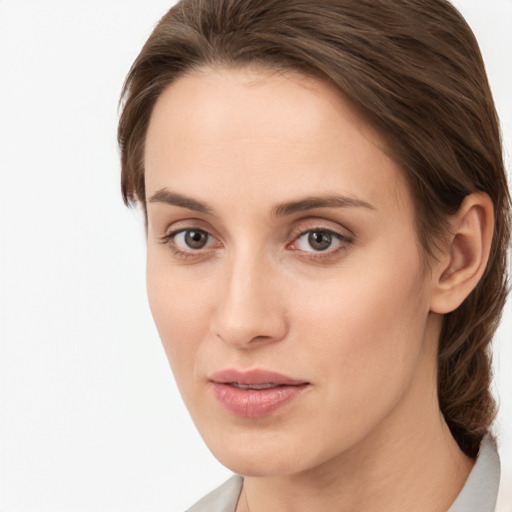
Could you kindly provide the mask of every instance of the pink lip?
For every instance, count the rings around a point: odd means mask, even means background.
[[[230,369],[212,374],[209,379],[211,383],[215,398],[229,411],[238,417],[257,418],[267,416],[301,394],[309,384],[307,381],[293,379],[279,373],[258,369],[245,372]],[[241,389],[233,384],[245,386],[259,386],[269,384],[273,386],[265,389]]]

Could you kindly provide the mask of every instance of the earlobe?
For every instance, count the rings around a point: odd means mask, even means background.
[[[479,192],[471,194],[465,198],[458,211],[450,220],[451,231],[442,256],[438,261],[434,275],[435,281],[431,301],[431,311],[440,314],[445,314],[454,310],[460,305],[476,286],[484,273],[489,256],[494,226],[494,209],[491,199],[487,194]]]

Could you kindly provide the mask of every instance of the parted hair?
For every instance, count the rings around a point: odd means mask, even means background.
[[[489,431],[497,409],[490,388],[492,378],[490,344],[500,318],[507,291],[507,251],[509,240],[509,198],[503,160],[499,124],[479,47],[471,30],[459,12],[447,0],[181,0],[162,17],[130,69],[121,96],[121,113],[118,130],[122,167],[122,192],[125,203],[139,202],[146,214],[144,175],[144,154],[145,138],[152,110],[159,95],[181,75],[207,66],[236,67],[260,65],[270,69],[298,71],[332,83],[361,110],[385,138],[389,154],[402,168],[415,202],[418,239],[426,262],[434,257],[436,245],[448,231],[448,218],[457,211],[466,196],[477,191],[488,193],[494,205],[495,225],[489,261],[481,281],[458,309],[444,316],[438,351],[438,397],[441,410],[454,437],[467,456],[476,457],[482,437]]]

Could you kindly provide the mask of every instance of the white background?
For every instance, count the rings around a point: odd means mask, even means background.
[[[124,207],[119,193],[119,167],[116,141],[117,101],[125,74],[157,20],[173,4],[172,0],[0,0],[0,461],[0,511],[181,511],[230,474],[212,458],[193,427],[176,389],[148,309],[144,280],[144,236],[141,215]],[[512,47],[512,0],[460,0],[456,1],[480,40],[502,124],[508,154],[512,154],[512,76],[510,54]],[[495,429],[500,441],[505,484],[512,490],[512,308],[508,307],[495,345],[496,385],[502,405]],[[512,511],[512,497],[501,510]]]

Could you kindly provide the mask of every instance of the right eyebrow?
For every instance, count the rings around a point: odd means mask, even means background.
[[[208,215],[214,215],[214,210],[204,203],[190,197],[170,191],[164,188],[159,190],[149,198],[148,203],[163,203],[180,207]]]

